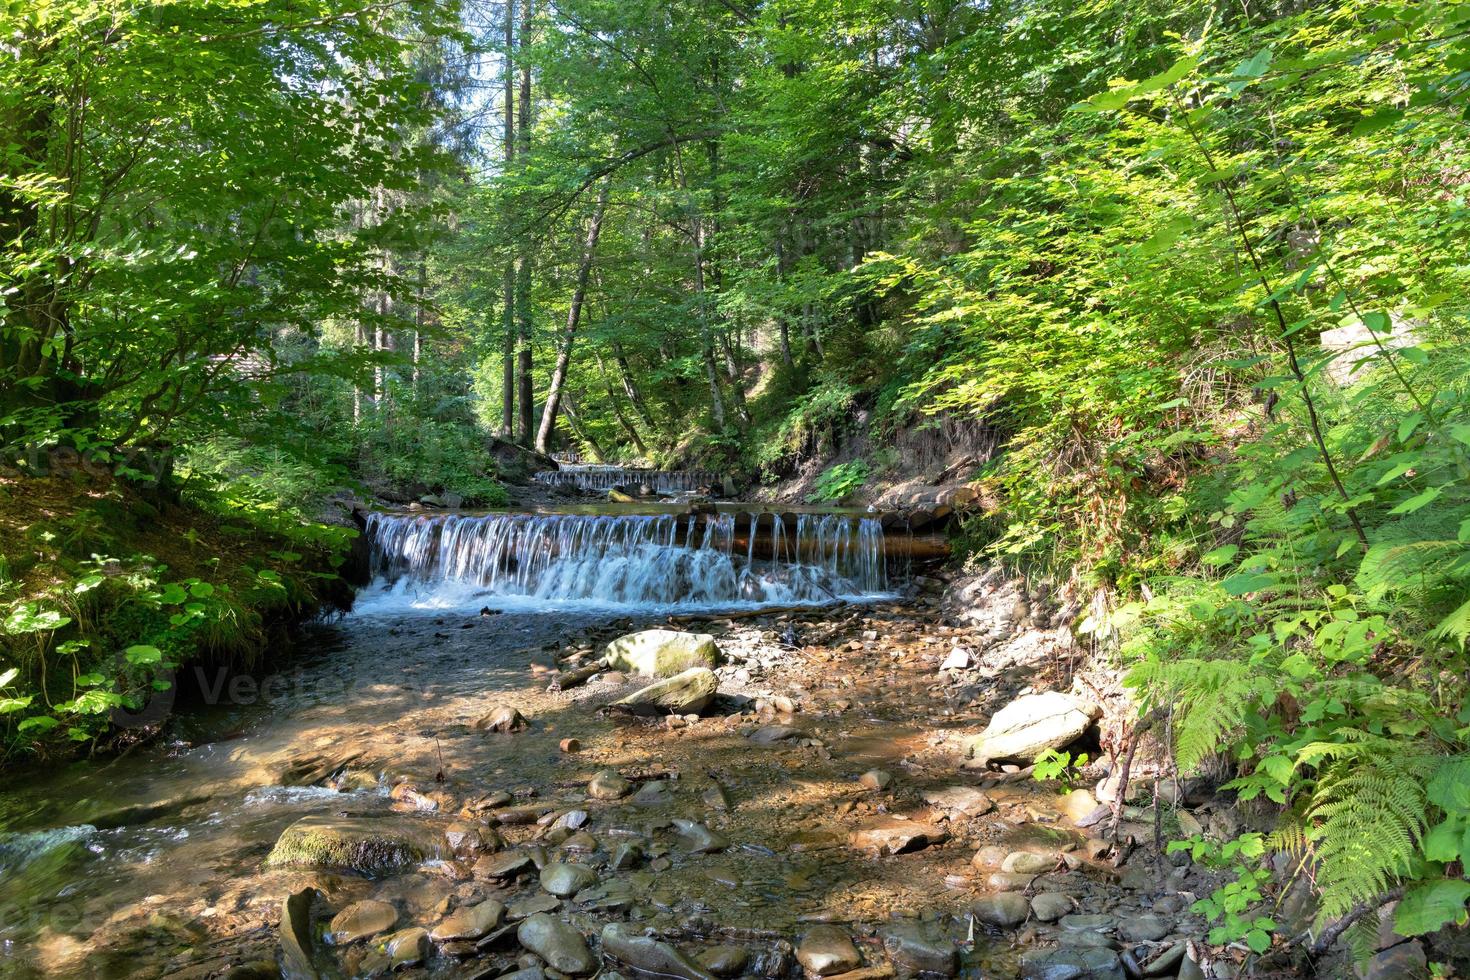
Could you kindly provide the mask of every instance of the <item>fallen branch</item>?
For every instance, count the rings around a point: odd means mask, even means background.
[[[1128,787],[1133,760],[1141,737],[1153,726],[1159,714],[1156,709],[1146,714],[1133,728],[1129,735],[1127,748],[1122,765],[1116,799],[1112,802],[1112,816],[1108,835],[1116,850],[1122,814],[1128,794]]]
[[[562,691],[579,686],[585,683],[592,677],[607,670],[607,662],[600,659],[587,665],[572,670],[559,672],[554,676],[548,687],[548,691],[553,692]]]

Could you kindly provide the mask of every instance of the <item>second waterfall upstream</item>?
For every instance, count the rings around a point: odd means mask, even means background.
[[[816,602],[884,594],[888,588],[883,529],[877,519],[840,514],[583,515],[579,514],[403,515],[373,513],[367,520],[376,585],[364,602],[439,608],[494,598],[637,607],[701,607]]]

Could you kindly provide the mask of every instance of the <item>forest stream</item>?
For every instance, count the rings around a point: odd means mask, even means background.
[[[1047,682],[1059,665],[1017,660],[1017,641],[1040,634],[1009,622],[1015,594],[997,591],[992,616],[949,626],[923,587],[887,569],[878,521],[846,513],[804,515],[789,529],[771,517],[762,547],[720,516],[706,521],[603,513],[374,515],[368,521],[377,575],[350,614],[311,627],[300,650],[265,677],[183,668],[173,691],[146,710],[173,710],[161,738],[114,759],[80,763],[11,782],[0,796],[0,815],[13,831],[0,841],[0,976],[362,976],[399,968],[434,977],[567,976],[602,970],[685,977],[823,975],[1110,976],[1159,956],[1170,976],[1184,953],[1183,878],[1124,876],[1100,861],[1096,801],[1084,791],[1061,797],[1017,769],[961,769],[959,741],[1000,694]],[[606,708],[650,681],[592,664],[611,640],[639,629],[666,627],[714,636],[718,693],[685,711],[649,716]],[[332,860],[303,859],[312,830],[347,842]],[[559,932],[541,912],[563,914],[576,928]],[[627,941],[648,928],[665,944]]]

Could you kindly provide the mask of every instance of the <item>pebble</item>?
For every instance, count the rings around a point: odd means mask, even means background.
[[[986,882],[989,887],[995,890],[1007,892],[1028,889],[1035,879],[1035,875],[1006,872],[994,872],[987,877]]]
[[[363,900],[351,904],[338,913],[331,921],[328,931],[328,939],[335,945],[345,945],[390,929],[398,921],[398,913],[394,906],[386,902],[371,900]]]
[[[861,958],[848,933],[839,927],[830,925],[820,925],[811,928],[802,939],[796,950],[797,961],[810,973],[819,976],[829,976],[857,969],[861,964]]]
[[[517,939],[524,948],[536,954],[554,970],[573,976],[589,974],[595,970],[597,962],[591,954],[581,933],[570,925],[545,913],[537,913],[526,918],[517,929]]]
[[[587,790],[590,797],[599,800],[615,800],[627,795],[632,789],[631,782],[612,769],[606,769],[595,774],[589,782]]]
[[[669,783],[663,780],[658,780],[645,783],[631,799],[634,804],[640,806],[656,806],[670,804],[673,800],[672,789]]]
[[[981,897],[972,904],[972,911],[976,919],[987,924],[1003,928],[1013,928],[1024,922],[1029,914],[1029,906],[1025,897],[1014,892],[1005,892],[999,894]]]
[[[892,780],[892,775],[885,771],[874,769],[864,773],[859,779],[859,783],[866,789],[873,791],[881,791],[887,788]]]
[[[534,864],[531,855],[525,851],[511,851],[493,855],[486,855],[477,860],[472,869],[474,876],[481,878],[505,878],[510,877]]]
[[[987,794],[978,788],[966,786],[953,786],[936,790],[926,791],[923,795],[923,800],[933,806],[947,810],[957,811],[966,816],[977,816],[985,814],[994,808],[994,804]]]
[[[1051,870],[1060,862],[1057,854],[1047,854],[1024,851],[1017,851],[1008,855],[1002,864],[1002,871],[1011,873],[1030,874],[1038,874]]]

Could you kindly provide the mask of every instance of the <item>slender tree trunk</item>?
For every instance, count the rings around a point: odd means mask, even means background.
[[[641,456],[647,456],[647,448],[636,427],[623,411],[618,394],[609,375],[602,355],[598,353],[596,357],[599,373],[603,380],[608,398],[608,403],[620,425],[628,435],[633,445]]]
[[[516,296],[517,304],[517,385],[519,409],[519,440],[524,445],[530,445],[533,439],[534,407],[531,296],[533,276],[533,259],[532,242],[526,241],[523,245],[517,272]],[[523,167],[529,156],[532,123],[532,81],[530,65],[523,60],[520,69],[518,152]],[[523,49],[528,40],[534,17],[534,0],[523,0],[520,45]]]
[[[568,390],[563,393],[562,402],[562,410],[577,437],[586,447],[589,453],[593,456],[594,462],[603,463],[606,457],[602,449],[595,439],[582,423],[571,392]]]
[[[588,228],[568,313],[566,328],[550,380],[545,403],[535,441],[536,450],[545,454],[550,435],[554,426],[563,384],[566,376],[586,294],[588,283],[610,191],[610,181],[604,178]]]
[[[514,257],[506,261],[503,276],[502,342],[502,412],[500,434],[503,438],[512,439],[514,435],[515,413],[515,292],[516,278]],[[513,167],[515,156],[515,79],[512,56],[514,43],[515,0],[506,0],[504,31],[503,97],[504,101],[503,128],[503,147],[504,173],[509,174]]]
[[[656,432],[657,427],[640,390],[637,386],[623,348],[619,341],[613,340],[612,347],[615,361],[618,367],[623,389],[634,409],[645,426],[651,432]]]

